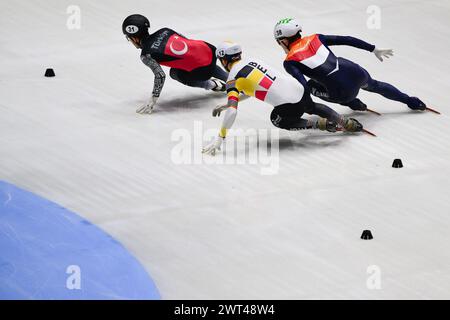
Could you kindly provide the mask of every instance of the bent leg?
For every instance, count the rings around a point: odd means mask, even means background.
[[[379,81],[372,79],[369,74],[367,85],[362,86],[362,89],[371,92],[377,93],[383,96],[388,99],[401,102],[407,104],[408,104],[410,97],[404,93],[399,90],[391,84]]]
[[[277,106],[272,110],[270,117],[272,124],[277,127],[282,129],[291,130],[299,130],[311,128],[312,124],[307,120],[301,118],[304,112],[304,107],[300,102],[298,103],[288,103]]]
[[[207,90],[211,90],[217,87],[217,85],[214,81],[209,79],[207,80],[199,80],[189,72],[183,70],[172,68],[170,70],[170,77],[175,80],[185,85],[192,87],[202,88]]]
[[[270,118],[273,125],[279,128],[292,131],[312,128],[312,123],[305,119],[301,118],[301,116],[294,116],[286,109],[293,108],[294,104],[284,104],[286,105],[281,105],[274,108],[271,113]]]
[[[324,105],[314,103],[308,93],[308,95],[303,96],[302,100],[297,103],[290,103],[277,106],[273,109],[270,118],[274,126],[284,129],[294,131],[292,130],[315,129],[326,130],[334,132],[341,117],[335,111]],[[301,117],[305,111],[305,108],[309,109],[308,113],[312,113],[323,117],[319,119],[302,119]]]
[[[311,79],[307,81],[307,83],[308,87],[311,93],[311,94],[324,100],[330,102],[332,102],[330,98],[330,96],[325,86],[324,86],[317,81],[313,79]]]
[[[340,123],[342,116],[335,111],[329,107],[323,104],[319,103],[315,103],[308,94],[305,93],[304,97],[302,99],[299,103],[304,105],[305,112],[309,113],[307,114],[312,114],[320,116],[320,117],[328,119],[337,123]]]
[[[363,111],[367,110],[367,105],[360,100],[361,99],[355,98],[353,99],[348,102],[343,102],[339,100],[341,99],[333,99],[330,95],[330,94],[325,87],[316,81],[312,79],[308,81],[308,85],[310,89],[312,95],[313,95],[320,98],[325,101],[329,102],[338,103],[344,106],[350,107],[352,110]]]
[[[400,102],[407,104],[409,108],[416,110],[425,110],[426,106],[420,99],[416,97],[412,97],[402,92],[398,89],[392,85],[388,83],[372,79],[366,70],[368,79],[367,83],[361,88],[367,91],[377,93],[383,96],[388,99]]]
[[[354,99],[349,102],[343,103],[340,104],[349,107],[353,110],[360,111],[366,111],[367,109],[367,105],[357,98]]]
[[[426,106],[419,98],[415,97],[411,97],[406,94],[402,92],[391,84],[379,81],[372,79],[369,75],[369,80],[366,85],[362,87],[362,89],[368,91],[372,92],[377,93],[391,100],[401,102],[405,104],[410,108],[414,110],[425,110]]]
[[[302,118],[297,116],[286,115],[289,108],[295,108],[295,104],[286,104],[275,107],[272,112],[270,117],[273,125],[279,128],[284,129],[291,131],[295,131],[309,129],[314,129],[325,130],[331,132],[337,132],[337,125],[336,123],[325,118],[308,119],[308,120]]]
[[[329,107],[323,104],[319,103],[314,103],[314,107],[313,107],[310,113],[308,110],[308,113],[320,116],[320,117],[325,118],[332,121],[338,123],[336,124],[341,124],[343,117],[338,113]]]

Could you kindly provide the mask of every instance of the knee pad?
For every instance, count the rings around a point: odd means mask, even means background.
[[[284,118],[274,109],[271,113],[270,118],[273,125],[281,129],[285,129],[289,130],[290,128],[290,127],[287,123],[286,118]]]
[[[279,127],[280,129],[280,123],[282,122],[282,118],[275,109],[271,111],[270,119],[272,123],[275,127]]]

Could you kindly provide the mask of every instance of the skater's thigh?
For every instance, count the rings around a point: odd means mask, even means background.
[[[213,75],[214,72],[217,65],[215,60],[212,60],[214,61],[210,64],[206,66],[195,69],[189,72],[189,77],[193,80],[200,80],[202,81],[210,79]]]
[[[188,76],[188,72],[180,69],[175,68],[171,68],[169,74],[172,79],[179,81],[183,83],[187,81],[189,77]]]
[[[310,104],[304,103],[304,99],[302,97],[302,100],[296,103],[288,103],[276,106],[274,108],[272,112],[272,115],[277,115],[283,118],[297,117],[301,117],[304,114],[305,110],[305,106]]]
[[[366,70],[357,64],[343,58],[339,58],[340,66],[340,70],[334,74],[330,78],[327,87],[330,96],[330,100],[333,100],[333,102],[341,103],[345,103],[354,100],[357,96],[361,88],[366,85],[368,80],[370,76]]]
[[[210,79],[212,76],[214,69],[215,66],[209,65],[207,66],[198,68],[191,71],[189,71],[173,68],[170,69],[170,76],[175,80],[179,81],[183,83],[188,83],[192,81],[204,81]]]

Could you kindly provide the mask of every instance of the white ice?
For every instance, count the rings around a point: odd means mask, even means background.
[[[449,78],[450,1],[349,0],[341,1],[245,1],[174,1],[0,0],[0,178],[45,197],[78,213],[115,237],[138,258],[154,279],[163,299],[259,299],[450,299],[450,173]],[[202,39],[216,44],[229,38],[242,44],[246,56],[260,58],[282,69],[283,53],[272,38],[273,26],[278,19],[293,16],[302,20],[305,34],[317,33],[351,35],[395,51],[395,57],[381,63],[371,53],[348,47],[335,47],[335,52],[365,66],[374,78],[391,82],[407,93],[418,96],[443,114],[411,112],[406,106],[369,93],[361,93],[362,99],[383,115],[353,114],[378,136],[279,131],[279,172],[273,175],[262,175],[259,165],[176,165],[170,155],[177,143],[170,139],[175,129],[185,129],[194,135],[194,121],[201,121],[204,129],[217,129],[221,121],[211,117],[211,108],[224,100],[221,95],[183,86],[168,77],[157,110],[150,116],[137,115],[134,110],[151,96],[152,72],[139,61],[139,53],[121,34],[122,19],[134,12],[149,16],[153,31],[166,26],[195,39]],[[271,107],[255,100],[247,100],[241,105],[235,127],[243,129],[273,129],[269,117]],[[70,15],[66,10],[73,3],[81,8],[81,29],[69,30],[66,25]],[[380,7],[381,29],[369,29],[367,9],[371,4]],[[372,288],[373,270],[380,270],[380,289]],[[367,242],[359,238],[364,229],[371,229],[375,238]],[[46,67],[54,67],[56,78],[43,78]],[[402,158],[405,168],[390,168],[394,158]],[[350,114],[349,109],[332,104],[337,111]]]

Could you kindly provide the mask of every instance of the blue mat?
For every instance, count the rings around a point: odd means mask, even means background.
[[[0,299],[160,299],[159,293],[151,278],[135,258],[119,243],[100,229],[74,213],[54,203],[4,182],[0,181]]]

